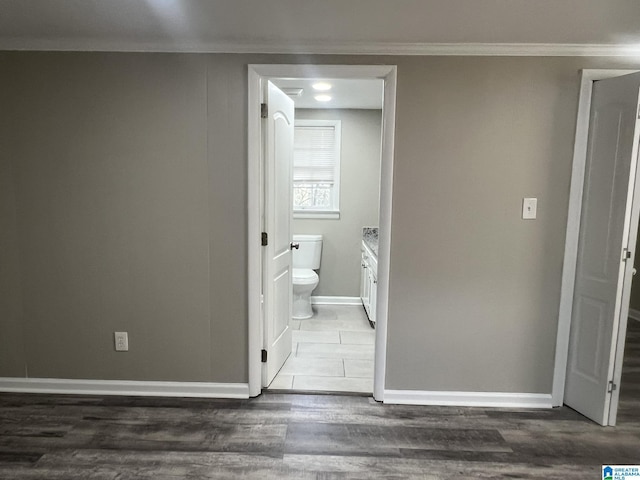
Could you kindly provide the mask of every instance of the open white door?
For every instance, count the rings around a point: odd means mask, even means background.
[[[591,106],[588,149],[584,185],[571,329],[564,402],[587,417],[602,425],[609,425],[615,422],[615,404],[611,416],[616,350],[624,347],[618,343],[618,331],[621,325],[621,316],[628,314],[628,291],[623,296],[625,284],[629,290],[633,266],[632,257],[635,245],[635,235],[631,235],[632,211],[637,164],[638,128],[640,73],[594,82]],[[637,223],[637,204],[634,209],[633,221]]]
[[[294,101],[270,82],[267,82],[266,102],[267,112],[263,125],[265,156],[265,189],[265,231],[267,235],[267,244],[264,248],[263,283],[264,305],[264,346],[267,356],[263,369],[262,383],[264,387],[269,385],[291,353],[292,339],[290,324],[292,304],[292,256],[291,251],[292,175],[294,120]]]

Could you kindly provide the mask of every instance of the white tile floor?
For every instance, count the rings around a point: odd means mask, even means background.
[[[362,306],[318,305],[314,307],[314,317],[307,320],[292,320],[293,336],[292,353],[268,388],[276,390],[294,390],[371,393],[373,389],[374,351],[375,331],[370,327]]]

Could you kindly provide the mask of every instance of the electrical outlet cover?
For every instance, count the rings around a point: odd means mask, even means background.
[[[129,348],[128,343],[128,332],[114,332],[114,336],[115,350],[118,351],[128,351]]]

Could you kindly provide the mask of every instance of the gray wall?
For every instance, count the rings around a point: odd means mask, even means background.
[[[316,119],[341,120],[341,158],[340,219],[294,219],[292,227],[294,233],[314,233],[323,235],[323,248],[321,266],[319,271],[320,281],[312,295],[327,296],[359,296],[360,280],[360,247],[362,239],[362,226],[378,226],[380,169],[381,123],[381,111],[348,109],[340,110],[318,109],[296,109],[296,119]]]
[[[388,388],[397,389],[535,392],[548,394],[551,390],[577,98],[578,65],[566,59],[439,59],[405,65],[399,79],[390,290]],[[522,197],[538,197],[538,218],[534,221],[520,220]]]
[[[16,212],[16,203],[13,173],[8,150],[5,142],[0,141],[0,376],[21,376],[25,374],[25,357],[21,306],[22,308],[19,261],[19,245]],[[6,132],[10,124],[8,116],[0,114],[0,132]],[[7,99],[4,91],[0,91],[0,105],[5,105]]]
[[[246,379],[246,297],[244,293],[246,261],[242,252],[229,259],[227,244],[238,241],[237,253],[246,250],[244,204],[237,190],[244,191],[244,169],[226,155],[223,139],[229,136],[228,123],[242,99],[228,96],[206,56],[180,55],[83,55],[8,55],[2,60],[12,73],[1,80],[6,96],[3,110],[10,119],[3,143],[14,168],[21,255],[26,360],[30,377],[215,381],[242,381]],[[112,332],[117,330],[129,331],[130,352],[114,353]],[[15,368],[7,369],[3,360],[0,375],[16,375]],[[217,147],[208,151],[208,142]]]
[[[570,58],[402,57],[28,53],[0,53],[0,88],[4,101],[0,114],[2,153],[11,163],[8,189],[15,191],[17,230],[1,241],[19,246],[19,263],[2,276],[2,308],[17,313],[2,318],[3,332],[11,328],[20,344],[16,322],[22,309],[26,360],[31,376],[192,380],[243,382],[247,380],[246,233],[246,65],[250,63],[327,63],[398,64],[398,82],[387,366],[387,389],[550,392],[551,385],[580,68],[640,68],[640,61]],[[111,333],[117,328],[131,332],[131,352],[113,353]],[[537,221],[520,221],[521,198],[539,197]],[[23,361],[19,347],[0,367],[1,375],[18,375]],[[15,274],[20,271],[22,308],[15,305]],[[1,227],[12,224],[11,208],[2,207]],[[6,158],[2,159],[2,186],[7,185]]]

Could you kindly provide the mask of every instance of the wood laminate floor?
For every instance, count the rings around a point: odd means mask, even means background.
[[[326,395],[266,394],[251,400],[226,400],[0,394],[0,479],[93,479],[116,480],[139,479],[276,479],[280,480],[397,479],[450,480],[475,479],[600,479],[601,464],[640,464],[640,324],[630,324],[617,428],[602,428],[566,407],[546,410],[400,406],[378,404],[371,397]]]

